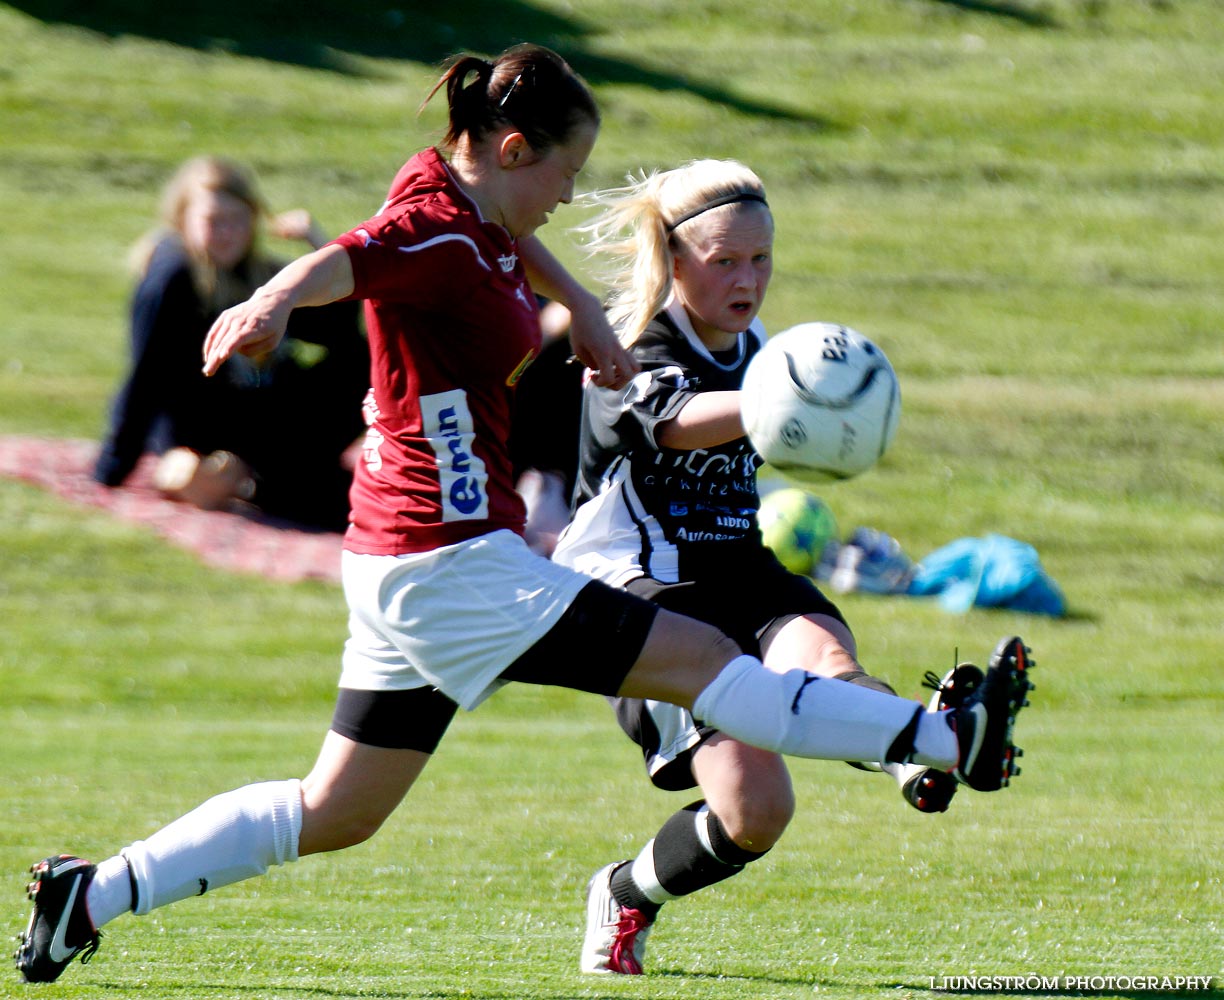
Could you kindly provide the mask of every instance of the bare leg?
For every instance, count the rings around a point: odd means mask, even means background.
[[[741,652],[737,644],[713,626],[660,608],[637,661],[625,679],[618,694],[625,697],[652,698],[691,709],[694,699],[721,671],[723,667]]]
[[[766,853],[781,836],[795,809],[789,774],[781,757],[716,733],[693,753],[692,770],[706,799],[684,807],[670,817],[631,861],[606,866],[593,876],[588,893],[587,931],[580,965],[585,972],[637,974],[642,971],[646,939],[661,908],[669,901],[690,895],[733,876]]]
[[[710,738],[694,753],[692,769],[711,810],[719,819],[728,836],[739,848],[759,854],[770,850],[780,838],[794,813],[795,803],[790,777],[783,758],[776,754],[749,746],[720,733]]]
[[[417,750],[380,748],[357,743],[329,730],[314,768],[302,783],[303,816],[298,856],[342,849],[362,842],[372,836],[396,808],[429,761],[431,755]]]
[[[834,677],[849,672],[862,669],[856,661],[857,651],[855,640],[849,628],[837,619],[830,616],[813,614],[794,619],[780,629],[766,651],[764,659],[765,665],[776,671],[798,668],[823,677]]]

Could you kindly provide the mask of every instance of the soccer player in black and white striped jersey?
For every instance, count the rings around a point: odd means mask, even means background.
[[[800,666],[810,673],[892,693],[890,685],[866,673],[858,662],[854,636],[839,611],[807,577],[788,572],[764,544],[758,527],[757,456],[740,419],[739,394],[745,371],[765,339],[758,317],[772,273],[774,226],[763,185],[753,171],[736,161],[700,160],[597,196],[606,209],[587,230],[593,250],[614,260],[609,318],[643,368],[626,389],[586,386],[574,517],[555,550],[553,559],[693,618],[716,625],[771,667]],[[640,974],[646,937],[662,904],[730,877],[774,847],[791,818],[795,801],[783,757],[740,743],[669,703],[635,698],[612,698],[621,726],[642,748],[651,780],[662,789],[700,788],[703,798],[675,813],[633,860],[610,864],[595,875],[588,892],[588,925],[581,963],[584,972]],[[957,782],[951,775],[910,764],[882,764],[902,785],[908,801],[927,812],[945,809]]]

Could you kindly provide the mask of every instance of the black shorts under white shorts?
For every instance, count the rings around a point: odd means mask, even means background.
[[[570,688],[610,696],[615,695],[641,652],[660,605],[592,579],[578,593],[558,622],[538,641],[504,670],[499,679]],[[457,708],[456,702],[433,686],[401,690],[365,690],[340,687],[330,729],[361,744],[389,748],[435,752]],[[574,649],[583,650],[581,658],[575,657]]]
[[[682,553],[680,568],[684,583],[664,584],[645,576],[629,583],[626,589],[667,609],[715,625],[736,641],[744,652],[761,657],[779,630],[794,618],[812,614],[826,615],[845,623],[840,611],[809,578],[789,572],[764,545],[713,545],[709,554]],[[690,712],[667,703],[641,699],[611,697],[620,727],[642,748],[646,769],[655,786],[668,790],[689,789],[697,784],[692,772],[692,755],[716,730],[694,719]]]

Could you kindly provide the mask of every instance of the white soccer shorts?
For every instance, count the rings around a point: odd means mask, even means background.
[[[339,686],[361,690],[406,690],[434,685],[465,709],[473,708],[503,685],[496,678],[556,624],[580,590],[591,582],[590,578],[534,554],[516,532],[500,530],[470,540],[420,554],[394,555],[342,554],[342,580],[350,611],[350,633],[343,656]]]

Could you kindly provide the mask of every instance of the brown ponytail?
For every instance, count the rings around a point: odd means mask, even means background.
[[[449,112],[449,125],[442,144],[451,149],[464,137],[476,144],[495,131],[508,125],[522,133],[532,148],[541,154],[567,141],[578,126],[585,124],[599,125],[600,117],[594,98],[583,81],[561,57],[545,47],[525,43],[506,50],[492,62],[473,55],[460,55],[450,62],[422,105],[445,86]]]

